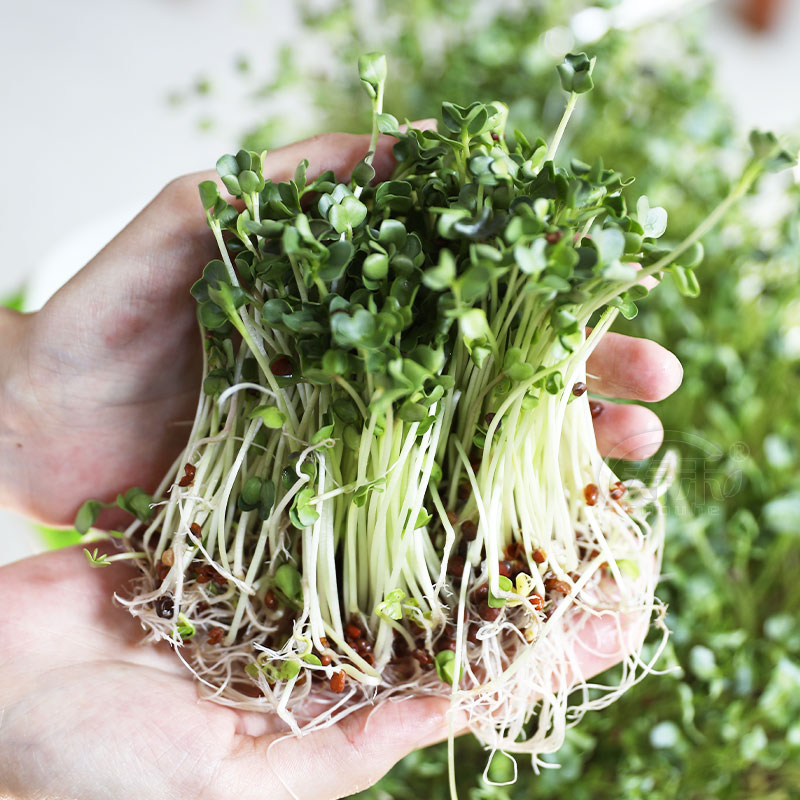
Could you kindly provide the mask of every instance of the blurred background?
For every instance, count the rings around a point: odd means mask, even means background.
[[[410,119],[436,115],[440,101],[503,100],[511,105],[512,123],[531,135],[550,133],[564,105],[553,67],[572,49],[597,54],[596,89],[581,100],[561,152],[591,162],[596,155],[637,181],[630,190],[670,210],[669,237],[680,239],[723,197],[745,154],[748,128],[774,129],[796,148],[800,131],[800,3],[792,0],[690,1],[470,0],[363,0],[281,3],[265,0],[75,0],[68,4],[33,0],[6,10],[0,36],[3,176],[0,210],[4,233],[0,303],[34,311],[173,176],[212,165],[222,152],[275,146],[323,130],[364,130],[368,119],[354,65],[359,53],[383,49],[390,58],[386,110]],[[495,786],[480,777],[487,758],[472,740],[458,742],[459,784],[469,800],[525,798],[776,799],[800,798],[800,469],[800,193],[795,175],[770,177],[707,239],[699,299],[686,299],[667,281],[623,330],[654,338],[677,353],[685,366],[684,386],[657,409],[682,466],[668,500],[669,528],[661,595],[668,604],[672,639],[659,676],[651,676],[608,710],[585,718],[552,761],[562,766],[535,777],[522,762],[516,786]],[[435,747],[408,757],[362,800],[446,799],[446,753]],[[0,511],[0,564],[75,540],[71,532],[45,530]],[[496,757],[487,773],[493,784],[511,778],[511,762]],[[621,467],[628,475],[653,469],[654,462]]]

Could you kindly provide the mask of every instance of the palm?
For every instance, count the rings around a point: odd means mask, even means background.
[[[142,631],[135,619],[109,601],[133,572],[119,563],[101,570],[89,570],[78,547],[43,555],[0,569],[0,636],[4,644],[0,678],[0,774],[12,774],[16,783],[8,787],[13,796],[79,797],[85,800],[110,797],[164,798],[289,798],[324,800],[339,797],[374,782],[407,751],[442,738],[444,729],[439,721],[446,701],[434,697],[380,707],[380,713],[358,712],[337,725],[300,739],[281,739],[274,716],[198,702],[194,679],[166,645],[142,646]],[[588,648],[581,659],[584,675],[595,674],[619,659],[619,643],[607,630],[586,629]],[[609,654],[598,656],[599,647]]]

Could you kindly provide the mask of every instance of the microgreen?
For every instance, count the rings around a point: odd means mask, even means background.
[[[558,148],[579,97],[592,88],[594,59],[570,54],[558,71],[567,97],[564,115],[550,141],[506,130],[509,110],[502,102],[442,103],[439,131],[400,130],[397,119],[383,112],[385,59],[373,53],[359,61],[359,76],[372,105],[372,133],[367,153],[350,180],[328,173],[307,184],[306,163],[287,181],[276,183],[263,174],[264,153],[244,150],[220,158],[217,168],[226,190],[245,204],[240,212],[207,182],[200,185],[200,202],[221,253],[192,288],[204,334],[206,365],[202,399],[183,461],[195,466],[191,488],[176,481],[179,462],[154,499],[136,488],[116,502],[140,521],[128,529],[152,561],[188,551],[180,581],[172,568],[160,582],[162,597],[173,592],[185,627],[208,579],[197,551],[232,585],[225,602],[215,604],[227,627],[225,655],[203,674],[228,682],[232,652],[264,651],[244,672],[258,682],[287,684],[262,700],[297,727],[314,663],[306,659],[309,640],[346,671],[365,703],[376,689],[453,693],[454,702],[472,713],[473,729],[496,750],[531,753],[537,765],[541,740],[565,735],[567,684],[545,698],[537,688],[557,670],[575,674],[565,637],[588,613],[613,614],[624,591],[627,612],[660,613],[648,575],[664,541],[661,507],[641,486],[624,487],[631,505],[608,501],[621,484],[596,451],[588,397],[571,391],[586,379],[585,361],[619,313],[632,320],[644,295],[639,278],[668,271],[687,294],[695,292],[700,239],[761,174],[784,161],[776,140],[757,134],[753,157],[721,206],[677,244],[666,239],[667,212],[642,196],[629,208],[626,177],[597,159],[556,164]],[[396,170],[390,179],[374,185],[372,163],[379,130],[395,137]],[[611,698],[640,677],[632,670],[606,692]],[[170,633],[155,608],[147,622],[164,636]],[[333,694],[342,692],[344,671],[329,675]],[[580,605],[563,575],[581,581]],[[464,635],[468,626],[481,627],[480,644]],[[91,524],[96,509],[90,505],[80,521]]]

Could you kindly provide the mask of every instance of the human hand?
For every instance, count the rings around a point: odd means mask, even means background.
[[[110,598],[136,571],[120,561],[103,569],[88,570],[80,548],[69,548],[0,567],[0,796],[21,799],[46,797],[55,800],[127,800],[252,800],[334,800],[372,785],[398,760],[413,750],[446,738],[448,727],[445,698],[413,698],[356,712],[339,723],[297,739],[281,732],[280,723],[273,715],[242,711],[198,700],[194,678],[165,643],[141,646],[141,626],[127,611],[111,604]],[[636,648],[643,627],[634,623],[629,628],[631,642],[620,642],[615,624],[602,617],[590,620],[581,636],[586,648],[575,647],[576,665],[586,679],[620,660],[620,652]],[[452,720],[457,731],[464,726],[463,717]]]

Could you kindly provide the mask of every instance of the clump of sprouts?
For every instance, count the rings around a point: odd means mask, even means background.
[[[771,135],[755,134],[756,154],[722,206],[679,246],[665,247],[666,212],[642,198],[630,210],[622,174],[597,162],[555,166],[558,145],[579,94],[592,88],[593,59],[571,54],[558,70],[569,99],[564,117],[550,143],[506,130],[508,110],[502,103],[443,104],[440,131],[405,130],[382,107],[386,60],[375,53],[360,59],[361,80],[373,104],[370,150],[346,183],[327,172],[309,181],[302,161],[291,181],[276,183],[263,176],[264,152],[222,156],[217,165],[221,181],[240,206],[225,201],[214,181],[200,184],[200,197],[221,256],[207,265],[193,289],[206,353],[202,392],[187,446],[152,498],[135,488],[117,499],[137,519],[119,536],[142,571],[130,595],[120,599],[155,639],[169,640],[212,700],[242,708],[275,712],[293,732],[313,730],[389,695],[446,694],[468,714],[470,728],[493,752],[528,753],[538,769],[585,711],[607,705],[650,670],[667,636],[655,590],[664,533],[660,496],[668,483],[669,458],[652,487],[619,480],[597,451],[586,381],[586,361],[619,312],[630,319],[646,293],[641,276],[670,272],[682,290],[694,295],[701,237],[763,169],[784,161]],[[586,631],[599,620],[618,650],[619,682],[603,687],[582,673],[586,652],[604,643],[586,640]],[[396,137],[394,176],[375,185],[371,163],[380,131]],[[652,618],[661,626],[660,644],[643,660],[640,645]],[[78,528],[89,529],[103,504],[89,500],[79,513]]]

